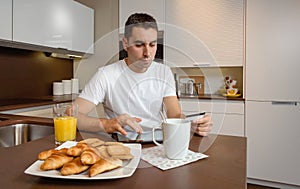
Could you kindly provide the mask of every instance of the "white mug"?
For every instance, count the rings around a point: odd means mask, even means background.
[[[162,123],[162,128],[161,127],[157,127],[153,128],[153,133],[152,137],[153,141],[156,145],[162,145],[156,141],[155,138],[154,133],[156,129],[162,129],[163,134],[163,144],[166,157],[170,159],[183,159],[186,155],[188,151],[190,139],[191,125],[191,121],[183,119],[177,118],[169,118],[171,119],[166,119],[166,121]]]
[[[64,94],[71,94],[72,92],[72,84],[71,80],[62,80],[63,86],[63,90]]]
[[[72,94],[78,94],[79,92],[79,82],[78,78],[73,78],[71,79],[72,85]]]
[[[53,82],[53,95],[63,95],[64,91],[63,90],[63,83],[61,82]]]

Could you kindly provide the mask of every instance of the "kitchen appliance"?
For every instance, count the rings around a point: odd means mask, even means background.
[[[186,84],[186,94],[194,94],[194,90],[195,92],[194,87],[194,81],[192,80],[188,80]]]
[[[195,95],[203,95],[204,93],[204,89],[205,77],[203,76],[196,76],[188,75],[190,76],[184,75],[186,76],[178,76],[178,94]]]
[[[247,142],[247,173],[248,181],[258,184],[261,180],[265,185],[267,180],[273,183],[282,183],[300,186],[300,163],[299,165],[300,153],[299,147],[300,141],[300,85],[296,83],[299,81],[300,59],[299,53],[300,45],[299,37],[300,29],[300,23],[299,19],[300,8],[298,0],[291,0],[285,1],[262,0],[258,1],[247,1],[246,28],[246,70],[245,79],[246,83],[245,94],[245,118]],[[272,185],[277,188],[289,188],[284,186],[280,186]]]

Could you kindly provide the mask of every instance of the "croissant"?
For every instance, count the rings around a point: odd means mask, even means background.
[[[112,158],[108,160],[103,159],[101,158],[100,160],[93,165],[91,167],[89,170],[89,176],[92,177],[97,175],[98,174],[102,173],[106,171],[112,170],[122,166],[122,160],[116,158]]]
[[[96,149],[91,148],[86,150],[81,154],[80,158],[81,156],[81,162],[86,165],[90,165],[96,163],[99,159],[100,161],[100,157],[99,152],[96,151]]]
[[[40,169],[43,170],[53,170],[61,168],[64,164],[69,162],[73,160],[73,157],[67,155],[62,153],[57,153],[59,154],[53,154],[50,156],[41,164]]]
[[[51,149],[44,151],[40,152],[38,155],[38,159],[40,160],[44,160],[46,159],[53,154],[64,153],[66,154],[68,149],[67,148],[63,148],[59,150],[55,149]]]
[[[61,174],[65,176],[68,175],[77,174],[83,172],[89,168],[89,166],[87,165],[83,165],[81,161],[80,157],[78,157],[69,162],[63,165],[63,166],[61,170]]]
[[[67,154],[70,156],[80,156],[83,151],[89,148],[88,144],[84,143],[78,143],[77,145],[72,147],[67,150]]]

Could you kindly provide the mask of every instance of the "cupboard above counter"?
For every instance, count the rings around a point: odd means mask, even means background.
[[[155,0],[148,4],[145,1],[132,0],[128,1],[119,1],[119,25],[122,29],[126,20],[130,14],[137,12],[145,12],[155,17],[159,25],[159,30],[164,30],[164,59],[165,63],[172,67],[240,67],[244,66],[244,18],[245,0],[217,0],[213,1],[205,0],[190,0],[186,1],[176,0]]]
[[[179,0],[165,0],[166,4],[166,51],[165,55],[166,59],[166,63],[173,67],[188,67],[209,66],[216,67],[221,66],[244,66],[244,61],[244,9],[245,5],[244,0],[217,0],[213,1],[203,0],[190,0],[186,2]]]
[[[0,34],[0,40],[12,40],[12,0],[1,0],[0,3],[0,23],[1,27]]]
[[[11,18],[5,19],[5,31],[11,25],[10,29],[12,29],[11,39],[8,40],[9,43],[0,43],[1,46],[10,46],[23,49],[36,50],[47,52],[58,52],[56,53],[65,52],[71,54],[93,54],[94,50],[93,46],[94,42],[94,10],[75,1],[71,0],[45,0],[41,1],[37,0],[9,0],[8,4],[13,8],[9,9],[12,11]],[[0,35],[0,39],[6,39],[5,36]]]
[[[119,3],[119,26],[120,30],[119,33],[124,33],[124,29],[125,23],[128,18],[131,14],[139,12],[143,12],[152,15],[156,20],[158,24],[158,29],[160,30],[164,30],[165,16],[165,11],[166,9],[165,4],[165,0],[154,0],[150,1],[132,0],[128,0],[124,1],[120,0]]]

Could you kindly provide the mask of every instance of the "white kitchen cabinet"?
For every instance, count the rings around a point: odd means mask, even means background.
[[[0,3],[0,23],[1,27],[0,32],[0,40],[12,40],[12,0],[1,0]]]
[[[42,0],[44,1],[36,0],[14,0],[13,7],[13,41],[36,45],[48,47],[67,49],[67,50],[81,52],[93,52],[93,32],[94,28],[93,27],[94,23],[93,18],[94,13],[91,9],[79,4],[79,3],[72,0]]]
[[[215,100],[207,100],[185,99],[180,99],[181,108],[184,114],[192,114],[202,112],[204,111],[212,117],[213,125],[211,133],[218,134],[237,136],[245,136],[244,121],[244,101],[237,101]]]
[[[200,65],[201,66],[243,66],[244,48],[244,0],[213,0],[188,0],[184,1],[180,0],[166,0],[166,45],[166,63],[173,67],[191,67]]]
[[[72,20],[73,18],[72,37],[72,50],[74,51],[81,52],[85,52],[91,54],[95,53],[94,52],[94,10],[84,5],[74,1],[73,5],[73,9],[72,13],[73,15]]]
[[[36,0],[14,0],[13,9],[14,10],[13,17],[13,40],[19,42],[27,43],[37,45],[57,48],[72,49],[72,0],[42,0],[44,1]]]
[[[284,1],[280,0],[247,0],[246,31],[246,74],[245,97],[248,99],[258,99],[264,101],[276,100],[281,101],[300,101],[300,85],[296,83],[299,81],[300,59],[300,55],[299,51],[300,47],[300,39],[299,35],[300,31],[300,0],[288,0]]]
[[[299,161],[300,157],[300,152],[299,148],[300,140],[300,129],[299,125],[300,121],[300,105],[290,104],[284,104],[268,102],[262,102],[246,101],[246,125],[247,147],[247,177],[253,179],[296,185],[300,186],[300,165]],[[281,188],[288,188],[288,186],[284,187]],[[274,187],[279,187],[275,185]]]
[[[132,0],[119,0],[119,23],[120,33],[124,33],[124,29],[125,23],[129,16],[134,13],[146,13],[152,15],[156,20],[158,24],[159,30],[164,30],[165,16],[165,0],[154,0],[150,1]]]

